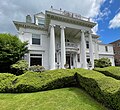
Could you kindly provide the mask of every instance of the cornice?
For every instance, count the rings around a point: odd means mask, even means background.
[[[13,22],[16,27],[18,31],[19,29],[19,27],[27,28],[41,30],[46,31],[48,30],[44,27],[39,26],[34,24],[35,23],[29,23],[23,22],[13,21]]]
[[[46,25],[48,25],[50,20],[50,19],[57,20],[64,22],[65,22],[78,25],[84,26],[92,28],[97,24],[89,21],[87,21],[83,20],[71,17],[65,16],[61,14],[55,13],[50,11],[46,11]]]

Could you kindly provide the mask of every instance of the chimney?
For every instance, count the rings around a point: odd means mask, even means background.
[[[27,15],[26,18],[26,23],[32,23],[32,19],[30,15]]]

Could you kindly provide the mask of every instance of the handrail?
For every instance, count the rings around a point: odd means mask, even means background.
[[[56,13],[70,17],[83,20],[88,21],[90,21],[90,18],[84,17],[79,14],[67,11],[64,10],[64,11],[60,9],[61,10],[56,9],[55,10],[52,6],[50,11],[54,12],[55,13]]]
[[[70,42],[65,42],[65,47],[74,48],[78,48],[78,45],[74,43]],[[59,43],[57,47],[60,48],[61,48],[61,45]]]

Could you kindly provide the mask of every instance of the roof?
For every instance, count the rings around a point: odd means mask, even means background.
[[[35,29],[42,30],[46,31],[47,29],[44,27],[37,25],[33,23],[29,23],[23,22],[13,21],[13,22],[15,25],[18,31],[19,29],[19,27],[30,28]]]
[[[119,39],[115,41],[108,44],[112,44],[117,42],[120,41],[120,39]]]

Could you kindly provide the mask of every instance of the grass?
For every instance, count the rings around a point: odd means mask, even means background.
[[[76,88],[62,88],[64,89],[59,89],[53,90],[42,92],[29,93],[17,94],[6,94],[0,93],[0,110],[107,110],[107,109],[92,98],[84,91],[80,89]]]

